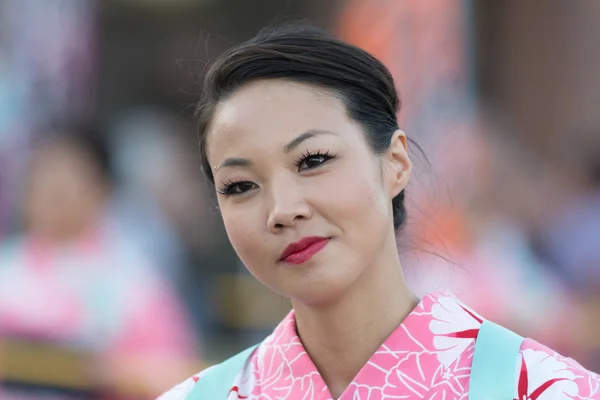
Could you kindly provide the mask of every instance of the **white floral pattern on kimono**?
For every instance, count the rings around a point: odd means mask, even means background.
[[[394,332],[388,337],[339,398],[340,400],[421,399],[467,399],[474,346],[483,318],[448,293],[438,292],[427,295]],[[252,355],[238,375],[229,394],[228,400],[243,399],[330,400],[332,396],[296,334],[293,310]],[[564,357],[530,339],[523,342],[517,362],[514,400],[600,399],[600,376],[588,371],[572,360]],[[202,379],[202,372],[165,393],[159,400],[185,400],[197,381]]]

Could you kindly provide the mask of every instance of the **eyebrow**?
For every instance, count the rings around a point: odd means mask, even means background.
[[[338,134],[334,132],[325,130],[314,129],[305,132],[301,134],[295,138],[285,145],[283,149],[284,153],[288,153],[295,149],[302,143],[306,140],[313,137],[321,135],[333,135],[338,136]],[[252,163],[249,159],[241,158],[227,158],[215,169],[215,173],[219,170],[225,167],[249,167]]]
[[[301,134],[284,146],[284,153],[288,153],[299,146],[303,142],[308,139],[313,137],[326,134],[333,135],[337,136],[337,133],[331,131],[314,129],[308,131]]]
[[[250,160],[242,158],[229,158],[225,160],[215,169],[214,173],[221,169],[225,167],[246,167],[251,165],[252,164]]]

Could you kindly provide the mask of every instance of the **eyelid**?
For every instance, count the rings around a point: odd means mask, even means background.
[[[248,183],[254,186],[258,186],[256,183],[249,180],[243,179],[231,179],[227,181],[221,182],[220,187],[216,189],[219,194],[229,197],[230,196],[242,195],[250,191],[251,189],[239,193],[235,193],[229,192],[231,188],[236,185]]]
[[[295,164],[298,169],[304,161],[310,157],[316,157],[321,156],[327,159],[324,162],[331,159],[337,155],[326,149],[321,149],[317,150],[305,150],[300,156],[296,158]]]
[[[304,150],[300,156],[296,158],[295,163],[298,172],[315,169],[326,163],[328,161],[336,157],[337,155],[328,149],[324,149],[320,149],[312,150],[308,149]],[[236,179],[232,178],[221,182],[218,188],[216,189],[218,193],[224,196],[237,196],[242,195],[259,186],[251,180],[247,179]],[[314,166],[302,169],[300,167],[309,157],[323,157],[324,159],[322,162]],[[252,188],[240,193],[231,193],[230,190],[233,185],[248,183],[254,186]]]

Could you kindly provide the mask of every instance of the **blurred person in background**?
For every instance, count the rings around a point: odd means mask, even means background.
[[[209,67],[197,111],[203,169],[216,188],[219,207],[230,241],[248,270],[267,287],[291,300],[294,309],[263,342],[223,364],[205,370],[167,392],[160,400],[193,400],[212,395],[216,398],[352,399],[361,398],[468,398],[475,389],[472,378],[483,371],[499,379],[496,360],[477,357],[482,335],[492,324],[444,290],[417,297],[408,286],[399,259],[397,240],[402,240],[406,219],[405,192],[412,170],[406,134],[398,128],[397,115],[400,105],[393,79],[384,65],[363,50],[334,39],[314,28],[289,27],[262,31],[255,38],[227,51]],[[493,385],[487,385],[489,398],[547,399],[600,398],[600,377],[534,340],[520,338],[507,364],[506,382],[499,382],[506,391],[498,397]],[[223,388],[222,393],[202,392],[212,388]]]
[[[600,170],[600,136],[595,128],[586,135],[573,135],[580,149],[571,161],[551,159],[546,160],[548,173],[563,184],[552,194],[541,200],[554,205],[552,212],[540,219],[533,234],[535,249],[539,255],[566,284],[582,305],[584,328],[579,331],[578,342],[582,346],[580,358],[590,365],[600,367]],[[557,163],[560,167],[552,168],[552,162]],[[560,201],[550,200],[557,197]],[[572,171],[565,175],[564,171]]]
[[[132,240],[137,242],[154,262],[160,273],[177,282],[181,282],[184,266],[184,245],[174,223],[170,205],[190,191],[173,190],[182,177],[182,150],[176,141],[177,131],[172,115],[166,115],[156,110],[133,110],[120,117],[111,131],[110,140],[118,186],[110,208],[111,221]],[[198,203],[202,199],[194,198]]]
[[[232,264],[223,248],[227,243],[217,215],[213,212],[209,188],[201,175],[194,138],[189,132],[193,129],[188,122],[160,108],[141,107],[129,110],[116,119],[110,132],[110,142],[115,161],[115,173],[118,186],[110,206],[109,217],[111,223],[144,250],[158,268],[158,272],[174,283],[179,291],[184,296],[195,322],[202,331],[204,340],[215,330],[215,305],[210,303],[211,273],[227,272],[226,265]]]
[[[22,234],[3,243],[0,253],[0,336],[52,343],[93,354],[96,359],[94,370],[98,383],[116,387],[143,386],[150,395],[164,389],[166,383],[190,367],[186,364],[196,355],[195,338],[183,307],[168,281],[153,270],[147,257],[118,232],[106,224],[106,208],[112,196],[112,183],[109,153],[99,133],[84,125],[67,124],[55,127],[34,146],[29,165],[26,188],[22,203],[25,229]]]
[[[444,200],[444,196],[424,196],[418,200],[419,207],[435,211],[435,215],[424,214],[410,227],[415,236],[416,247],[430,250],[434,255],[413,254],[407,268],[413,289],[419,291],[447,287],[469,304],[478,304],[477,310],[487,317],[569,354],[581,354],[577,351],[580,344],[572,335],[584,329],[583,316],[577,298],[549,263],[535,251],[532,240],[542,225],[561,216],[560,206],[564,205],[574,187],[568,176],[555,170],[526,146],[521,140],[502,133],[502,124],[486,115],[482,121],[476,140],[459,144],[468,156],[460,158],[466,168],[453,171],[452,179],[469,176],[452,197],[452,202]]]

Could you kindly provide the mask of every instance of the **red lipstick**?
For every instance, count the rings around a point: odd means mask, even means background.
[[[298,241],[287,246],[280,257],[280,261],[282,261],[291,264],[302,264],[310,259],[327,245],[329,238],[323,237],[306,237]]]

